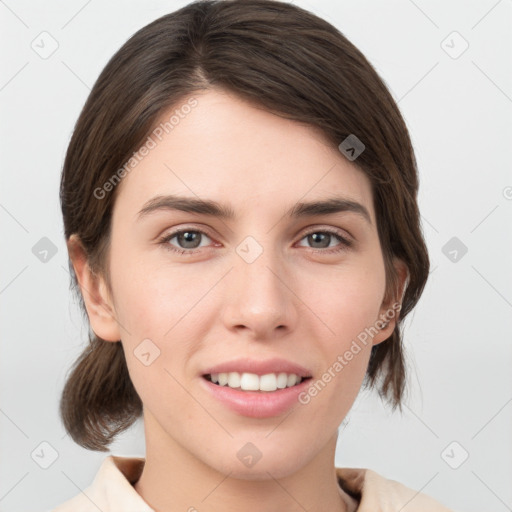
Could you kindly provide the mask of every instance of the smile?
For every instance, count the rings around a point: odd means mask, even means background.
[[[203,378],[217,385],[245,391],[253,391],[274,392],[280,389],[290,388],[299,384],[303,381],[311,377],[302,377],[296,374],[283,372],[277,373],[269,373],[260,376],[254,373],[227,372],[207,374]]]

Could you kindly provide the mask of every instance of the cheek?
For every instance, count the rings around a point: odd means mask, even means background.
[[[122,324],[125,329],[126,339],[145,337],[161,339],[183,318],[187,318],[188,314],[201,297],[208,289],[208,279],[191,280],[190,272],[182,271],[176,267],[166,267],[159,264],[152,264],[135,258],[131,262],[125,256],[114,268],[112,272],[112,284],[115,291],[116,301],[115,307],[118,321]]]
[[[210,326],[205,320],[205,308],[212,309],[211,298],[213,294],[207,295],[212,286],[218,279],[218,275],[206,276],[195,280],[191,265],[184,272],[177,268],[155,264],[148,264],[134,258],[132,265],[125,256],[124,265],[117,265],[112,273],[112,282],[116,295],[116,311],[118,320],[122,327],[122,343],[131,380],[144,403],[151,410],[158,410],[158,404],[170,403],[179,409],[184,407],[180,400],[186,400],[188,396],[180,396],[183,392],[173,375],[181,382],[184,369],[188,360],[200,347],[200,341]]]
[[[345,342],[358,334],[377,320],[385,290],[385,276],[384,263],[381,258],[365,257],[337,267],[321,268],[315,272],[315,276],[303,274],[297,281],[300,285],[297,295],[305,298],[304,302],[309,306],[311,310],[323,323],[330,333],[332,338],[340,342]]]

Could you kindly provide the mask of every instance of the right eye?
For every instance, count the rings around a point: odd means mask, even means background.
[[[205,247],[200,245],[203,236],[211,240],[209,236],[203,231],[197,229],[187,228],[183,229],[177,230],[163,237],[158,241],[167,249],[182,254],[194,254],[196,248]],[[177,247],[173,244],[169,242],[176,238],[176,242],[181,245]]]

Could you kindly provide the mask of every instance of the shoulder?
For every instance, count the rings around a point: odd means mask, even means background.
[[[63,503],[59,505],[55,508],[50,511],[51,512],[89,512],[93,507],[97,509],[88,499],[84,493],[77,495]]]
[[[403,512],[455,512],[429,496],[425,494],[407,487],[399,482],[389,479],[370,469],[360,468],[335,468],[340,487],[351,496],[359,500],[359,506],[356,512],[389,512],[399,510]]]
[[[99,512],[110,512],[122,510],[126,512],[154,512],[135,490],[133,484],[139,477],[144,464],[144,459],[138,458],[119,457],[110,455],[104,459],[92,483],[78,494],[50,511],[53,512]]]

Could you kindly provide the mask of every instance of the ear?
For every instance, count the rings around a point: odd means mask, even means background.
[[[398,319],[400,315],[400,310],[402,306],[403,295],[406,287],[409,276],[407,265],[400,259],[394,258],[393,263],[396,275],[396,281],[394,289],[390,292],[386,293],[379,312],[379,316],[374,325],[378,332],[373,338],[372,345],[377,345],[391,336],[397,324]]]
[[[89,265],[86,252],[77,236],[74,233],[69,239],[67,243],[68,251],[82,294],[88,315],[91,327],[95,334],[103,340],[115,342],[121,339],[119,327],[115,314],[115,310],[107,286],[103,277],[98,275],[92,271]]]

